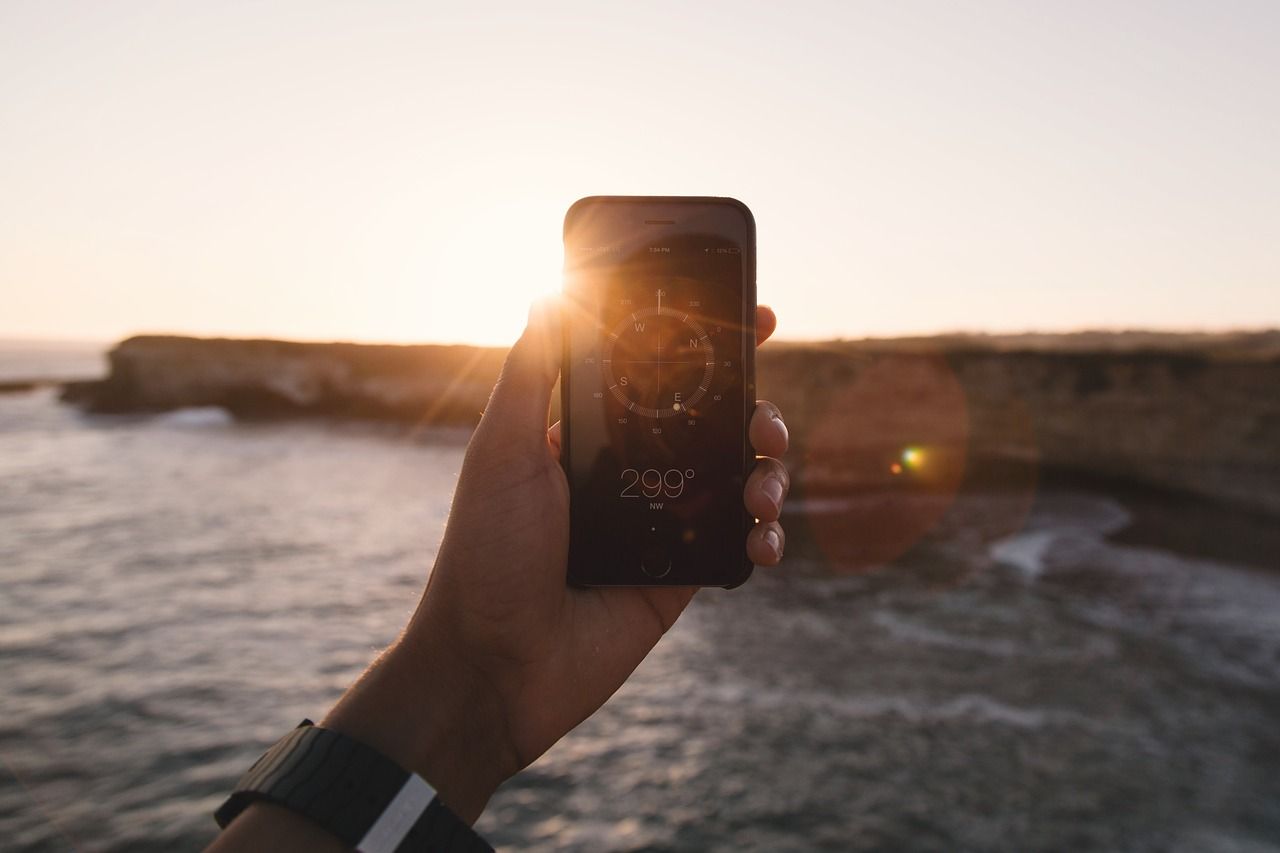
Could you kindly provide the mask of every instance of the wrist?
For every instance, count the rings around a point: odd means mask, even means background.
[[[471,669],[451,654],[444,645],[406,634],[390,647],[345,694],[321,724],[373,747],[428,782],[451,811],[470,824],[476,820],[499,785],[515,771],[514,763],[506,753],[505,721],[498,697]]]

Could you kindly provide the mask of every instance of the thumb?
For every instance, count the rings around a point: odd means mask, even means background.
[[[535,302],[530,311],[527,325],[522,335],[509,352],[482,418],[482,425],[515,442],[529,438],[545,445],[551,393],[560,371],[561,351],[561,322],[560,299],[549,297]]]

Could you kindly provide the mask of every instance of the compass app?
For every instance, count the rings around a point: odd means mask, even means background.
[[[745,536],[750,524],[741,502],[747,462],[746,411],[747,344],[755,345],[744,307],[748,289],[754,317],[754,287],[748,287],[743,251],[750,251],[750,241],[707,232],[671,233],[671,229],[659,229],[650,239],[568,241],[569,313],[564,375],[567,431],[563,449],[571,496],[570,578],[584,583],[730,585],[746,577]]]

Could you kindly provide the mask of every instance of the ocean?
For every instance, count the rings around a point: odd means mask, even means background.
[[[869,572],[845,573],[804,530],[849,509],[840,499],[796,500],[785,570],[758,573],[741,590],[705,590],[613,701],[497,793],[477,828],[501,850],[1280,851],[1280,559],[1270,521],[1093,487],[1043,484],[1016,531],[988,532],[987,518],[1008,516],[1008,494],[964,493],[927,538],[890,565]],[[318,718],[408,618],[430,570],[467,438],[466,431],[336,422],[236,423],[216,408],[151,416],[85,416],[41,389],[0,395],[0,849],[19,850],[200,850],[216,833],[211,813],[249,762],[302,717]],[[0,345],[0,379],[83,376],[102,369],[99,349]],[[1190,518],[1202,547],[1186,547]]]

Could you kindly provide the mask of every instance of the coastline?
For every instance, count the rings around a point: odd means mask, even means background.
[[[788,458],[799,492],[810,496],[877,493],[945,499],[966,488],[1023,492],[1048,473],[1089,477],[1192,496],[1266,515],[1280,514],[1280,398],[1280,330],[1232,334],[1086,333],[1063,335],[972,336],[773,344],[758,353],[758,392],[785,410],[796,443]],[[320,417],[470,427],[478,420],[505,356],[504,349],[462,346],[401,346],[147,336],[127,339],[110,350],[105,379],[63,383],[61,398],[90,413],[142,413],[215,406],[242,420]],[[907,471],[898,462],[909,448],[924,461]]]

